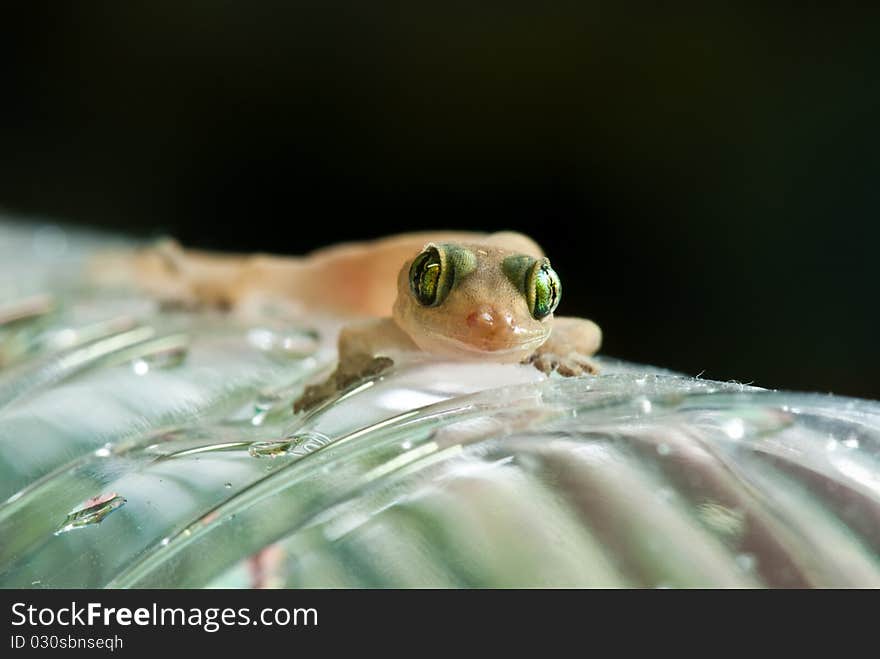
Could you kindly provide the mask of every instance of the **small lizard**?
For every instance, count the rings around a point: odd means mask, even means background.
[[[299,306],[301,311],[334,313],[363,317],[343,327],[338,338],[338,367],[324,383],[309,387],[295,404],[295,410],[307,409],[360,379],[377,374],[409,356],[431,356],[443,359],[530,363],[545,373],[573,376],[599,371],[589,357],[599,349],[602,334],[596,323],[585,319],[553,316],[561,297],[561,282],[539,246],[527,236],[511,232],[488,234],[457,232],[403,234],[370,242],[344,244],[320,250],[305,257],[232,256],[183,249],[171,241],[123,259],[116,258],[99,260],[97,271],[105,281],[116,273],[133,274],[136,282],[161,297],[179,302],[245,310],[254,301],[273,299]]]

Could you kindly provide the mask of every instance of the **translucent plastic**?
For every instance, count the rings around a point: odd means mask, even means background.
[[[546,378],[530,367],[514,365],[424,364],[398,368],[305,415],[294,415],[291,405],[305,384],[332,367],[334,324],[271,320],[245,325],[216,314],[163,313],[149,300],[80,289],[68,273],[97,243],[62,229],[0,226],[0,376],[0,587],[414,587],[600,586],[605,587],[879,587],[880,572],[880,403],[820,395],[790,394],[695,379],[604,359],[602,377]],[[48,236],[58,258],[33,265]],[[18,274],[30,267],[26,283]]]

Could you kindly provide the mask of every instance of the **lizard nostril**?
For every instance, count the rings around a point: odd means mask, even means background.
[[[473,312],[468,315],[466,321],[469,327],[488,329],[493,327],[495,323],[495,317],[492,309],[482,308]]]
[[[468,314],[467,321],[468,327],[479,327],[490,328],[495,322],[495,318],[490,314],[483,311],[475,311],[469,315]]]

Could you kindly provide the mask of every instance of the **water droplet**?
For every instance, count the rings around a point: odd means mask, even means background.
[[[313,452],[331,443],[330,438],[320,433],[312,432],[306,432],[293,435],[279,440],[264,442],[256,442],[249,447],[249,454],[253,457],[268,457],[273,458],[285,455],[303,456]]]
[[[256,405],[254,414],[251,419],[251,424],[255,426],[262,425],[270,410],[270,408],[262,408]]]
[[[135,374],[141,376],[146,375],[150,369],[149,364],[145,360],[141,359],[133,360],[132,367]]]
[[[658,454],[662,456],[666,456],[671,453],[671,449],[666,443],[662,443],[656,446],[656,450]]]
[[[288,438],[278,440],[258,442],[252,443],[248,449],[249,454],[253,457],[264,458],[266,457],[273,458],[288,454],[293,447],[294,443],[292,439]]]
[[[64,523],[54,534],[58,535],[82,527],[98,524],[112,512],[125,504],[126,500],[114,492],[104,495],[100,495],[86,501],[81,508],[69,513]]]
[[[183,362],[189,349],[184,345],[171,345],[173,346],[158,349],[148,354],[143,355],[132,361],[132,368],[137,375],[143,376],[150,372],[150,370],[170,369],[178,366]]]
[[[74,346],[77,343],[78,337],[76,330],[69,328],[64,328],[56,331],[51,334],[47,341],[48,346],[52,349],[56,350],[60,350]]]
[[[413,445],[411,441],[407,440],[402,443],[401,446],[404,450],[409,450],[413,447],[411,446]]]
[[[317,350],[319,343],[319,336],[316,331],[308,329],[298,329],[276,330],[265,328],[254,328],[248,331],[247,338],[251,345],[261,350],[293,358],[301,358],[310,356]]]
[[[726,422],[723,426],[724,432],[732,439],[742,439],[745,434],[745,426],[742,419],[738,418],[734,418]]]
[[[261,394],[254,403],[254,413],[251,419],[251,424],[255,426],[261,425],[272,410],[281,400],[281,397],[275,394]]]
[[[826,442],[825,447],[827,451],[834,451],[837,449],[838,443],[836,439],[832,438]]]
[[[172,368],[180,365],[186,357],[188,350],[187,346],[176,346],[162,350],[146,355],[141,358],[144,361],[153,369],[163,369]]]
[[[314,353],[317,347],[318,336],[316,332],[308,332],[306,333],[299,333],[291,335],[286,335],[282,338],[281,345],[284,352],[292,356],[308,356]]]
[[[639,406],[643,413],[647,414],[652,411],[652,405],[651,401],[646,398],[642,398],[639,402]]]
[[[845,440],[844,439],[843,444],[846,448],[853,449],[858,449],[860,445],[859,441],[855,436],[850,436]]]
[[[273,346],[275,342],[275,334],[271,330],[263,328],[253,328],[248,331],[247,335],[247,339],[253,346],[263,350],[270,350]]]
[[[330,444],[332,440],[327,436],[321,433],[313,432],[307,432],[292,436],[296,440],[296,445],[292,452],[296,455],[306,455],[326,446]]]
[[[224,485],[225,488],[227,489],[231,489],[232,487],[232,483],[230,482],[226,482]]]
[[[754,555],[749,553],[741,553],[736,556],[735,560],[738,566],[744,571],[748,572],[752,571],[755,567],[756,563],[756,559]]]
[[[170,538],[168,537],[166,537],[162,539],[161,544],[163,546],[167,546],[170,542]]]

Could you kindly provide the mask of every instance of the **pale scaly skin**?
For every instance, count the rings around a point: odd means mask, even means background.
[[[526,235],[508,232],[491,234],[453,232],[405,234],[370,242],[337,245],[300,258],[265,256],[231,256],[184,250],[171,241],[133,255],[109,255],[95,262],[93,273],[101,280],[139,284],[164,300],[190,305],[209,305],[241,310],[258,300],[281,301],[304,310],[333,312],[370,318],[345,326],[338,339],[339,359],[337,369],[326,382],[308,388],[294,409],[307,409],[362,378],[373,376],[408,357],[432,357],[458,361],[529,362],[543,372],[571,376],[599,372],[589,357],[599,349],[602,333],[595,323],[587,319],[548,316],[539,320],[533,318],[524,294],[502,270],[502,261],[513,254],[542,258],[542,249]],[[421,305],[412,293],[409,276],[411,264],[428,243],[457,245],[476,256],[474,270],[456,282],[440,305],[431,307]]]

